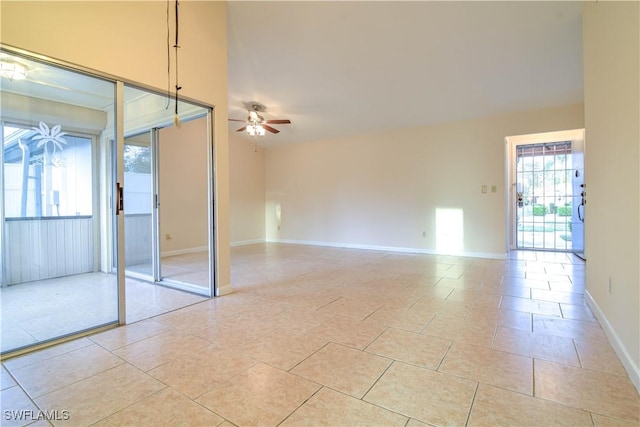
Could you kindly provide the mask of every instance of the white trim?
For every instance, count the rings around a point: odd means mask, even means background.
[[[243,246],[248,245],[256,244],[265,243],[265,239],[254,239],[252,240],[248,240],[233,242],[231,242],[230,246],[233,247]]]
[[[602,311],[587,290],[585,290],[585,300],[598,320],[616,353],[620,359],[628,374],[630,379],[640,394],[640,367],[633,360],[627,349]]]
[[[207,247],[209,246],[201,246],[203,247],[198,247],[181,249],[177,250],[169,251],[165,251],[161,253],[161,257],[170,256],[181,255],[186,254],[202,252],[207,252],[209,248]]]
[[[231,294],[233,291],[231,284],[228,284],[218,287],[216,296],[221,296]]]
[[[287,239],[268,239],[267,243],[279,243],[330,247],[384,251],[393,252],[426,254],[433,255],[443,255],[467,257],[497,259],[507,259],[507,253],[495,253],[473,252],[468,252],[464,251],[459,253],[443,253],[432,250],[419,248],[412,248],[389,246],[366,245],[342,243],[315,241],[289,240]]]

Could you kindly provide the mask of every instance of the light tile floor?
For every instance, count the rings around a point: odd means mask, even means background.
[[[168,256],[162,256],[160,268],[163,280],[167,280],[188,285],[197,288],[208,288],[209,280],[209,264],[208,251],[199,251],[185,254]],[[130,265],[127,265],[126,271],[143,275],[152,276],[153,265],[149,262]]]
[[[15,417],[47,414],[54,425],[96,425],[173,426],[178,425],[395,426],[456,425],[490,426],[499,425],[571,426],[640,425],[640,397],[606,339],[604,333],[584,303],[584,263],[570,253],[514,252],[507,261],[270,244],[232,248],[232,278],[234,293],[102,333],[5,361],[2,366],[2,425],[26,425],[32,421]],[[44,419],[33,425],[50,425]]]
[[[24,283],[0,288],[0,348],[2,352],[7,352],[37,343],[118,321],[117,281],[115,275],[97,272]],[[132,323],[196,303],[208,299],[198,295],[126,277],[126,315],[128,323]],[[184,268],[192,268],[191,276],[207,276],[206,267],[190,265],[185,262]]]

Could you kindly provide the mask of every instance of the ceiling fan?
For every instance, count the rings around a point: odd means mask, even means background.
[[[263,113],[266,109],[262,104],[253,103],[248,108],[248,116],[246,120],[236,119],[229,119],[229,121],[235,121],[248,123],[246,125],[236,130],[238,132],[247,131],[248,134],[252,136],[264,136],[266,131],[275,134],[279,133],[281,131],[269,125],[276,124],[289,124],[292,122],[288,119],[277,119],[267,120],[259,113]]]

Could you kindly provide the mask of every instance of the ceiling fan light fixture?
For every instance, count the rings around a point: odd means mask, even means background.
[[[0,61],[0,76],[7,78],[11,80],[22,80],[26,79],[27,75],[27,69],[22,65],[12,62]]]
[[[265,131],[264,127],[259,124],[250,124],[246,126],[246,130],[249,135],[252,136],[264,136],[266,132]]]

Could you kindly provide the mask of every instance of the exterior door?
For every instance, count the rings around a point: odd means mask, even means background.
[[[537,250],[582,252],[584,248],[584,205],[582,196],[584,189],[584,130],[507,138],[510,142],[512,193],[510,197],[510,208],[512,215],[512,244],[515,249],[532,249]]]

